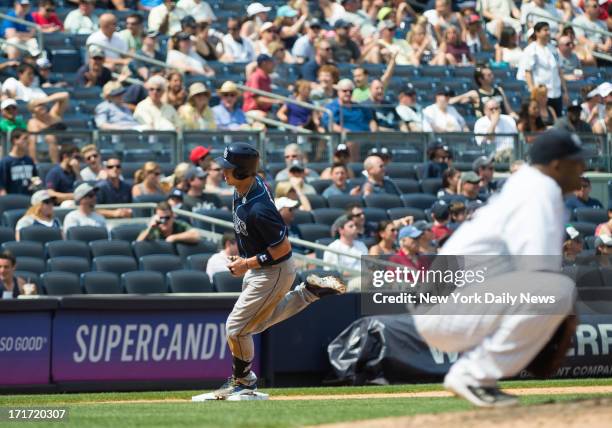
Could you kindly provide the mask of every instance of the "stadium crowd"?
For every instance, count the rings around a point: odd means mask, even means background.
[[[605,0],[544,1],[534,0],[520,4],[509,0],[464,1],[436,0],[418,6],[398,0],[291,1],[267,6],[261,3],[209,4],[203,0],[90,1],[16,0],[5,13],[20,20],[3,19],[0,31],[4,56],[1,68],[0,132],[7,133],[9,150],[0,161],[0,195],[22,194],[31,197],[29,208],[15,224],[17,241],[22,230],[33,225],[57,228],[66,238],[70,228],[84,226],[106,227],[106,220],[136,216],[132,208],[96,209],[96,204],[123,204],[143,200],[160,202],[154,216],[136,240],[159,239],[190,243],[198,239],[191,225],[173,214],[172,207],[226,216],[231,193],[225,185],[222,171],[205,146],[198,146],[170,171],[151,159],[131,176],[122,171],[122,153],[103,157],[95,144],[76,147],[52,133],[83,128],[115,131],[265,130],[264,117],[317,132],[426,132],[436,135],[451,132],[473,132],[475,146],[491,146],[490,155],[476,158],[469,172],[453,167],[453,148],[434,138],[427,151],[428,162],[416,166],[408,175],[393,175],[393,150],[378,147],[361,160],[358,143],[348,142],[335,147],[333,159],[323,168],[309,167],[307,156],[296,143],[284,147],[285,167],[272,172],[265,164],[262,170],[292,235],[355,254],[392,255],[395,262],[418,268],[420,254],[430,254],[504,182],[493,178],[494,164],[514,159],[514,136],[553,128],[577,133],[608,134],[612,129],[612,92],[605,55],[611,53],[609,2]],[[62,57],[52,46],[78,42],[77,69],[64,71]],[[332,115],[243,90],[240,84],[326,108]],[[603,254],[612,243],[610,220],[597,226],[598,241],[590,246]],[[568,209],[599,208],[589,197],[586,187],[568,200]],[[322,257],[332,264],[359,271],[359,260],[327,252]],[[226,236],[214,269],[235,252],[235,243]],[[586,236],[572,226],[566,247],[578,254],[584,249],[570,243]],[[45,175],[39,173],[41,147],[53,165]],[[324,235],[300,226],[311,223],[331,226]],[[53,205],[75,209],[60,220],[54,216]],[[84,101],[77,96],[90,88],[102,98]],[[52,45],[39,46],[38,30]],[[84,114],[87,120],[81,124],[70,115]],[[458,75],[470,78],[470,83],[454,81]],[[511,173],[521,167],[519,161],[511,164]]]

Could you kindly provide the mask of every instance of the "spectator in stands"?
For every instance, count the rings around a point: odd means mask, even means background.
[[[429,255],[437,253],[437,249],[434,240],[434,235],[432,231],[433,224],[425,220],[420,220],[413,223],[412,226],[423,232],[417,241],[418,245],[418,253],[424,255]]]
[[[104,65],[105,59],[104,52],[100,47],[93,45],[88,48],[88,63],[80,67],[77,71],[76,84],[80,86],[89,87],[97,86],[102,87],[112,80],[112,71]]]
[[[295,161],[297,161],[304,165],[308,164],[304,155],[298,144],[292,143],[286,146],[284,150],[284,156],[286,167],[277,173],[275,177],[275,181],[285,181],[289,180],[289,169]],[[315,171],[309,168],[306,168],[305,171],[307,181],[311,181],[319,178],[319,174]]]
[[[441,65],[471,66],[474,65],[474,59],[466,43],[461,40],[460,35],[460,30],[453,26],[449,26],[444,33],[444,39],[439,48],[437,56],[436,64]]]
[[[519,45],[518,33],[513,27],[505,27],[502,31],[500,41],[495,47],[495,61],[499,63],[504,63],[513,68],[518,67],[523,53],[523,51]]]
[[[602,209],[603,207],[602,203],[598,200],[590,197],[591,189],[592,191],[590,179],[584,176],[581,179],[581,186],[579,190],[575,190],[572,195],[565,197],[565,204],[570,213],[573,213],[576,208],[597,208]]]
[[[443,198],[447,196],[456,196],[459,192],[459,186],[461,174],[461,171],[454,168],[448,168],[443,172],[442,177],[442,188],[438,191],[437,196],[439,198]]]
[[[154,130],[175,131],[180,128],[180,120],[175,108],[162,100],[167,87],[167,82],[162,76],[153,76],[146,82],[145,86],[148,92],[148,97],[137,105],[134,115],[135,119],[148,130]]]
[[[193,165],[197,166],[197,162],[193,163],[184,162],[180,162],[174,169],[173,174],[169,176],[165,177],[161,180],[162,186],[164,186],[180,190],[184,193],[188,190],[188,182],[184,178],[185,174]],[[183,195],[181,195],[181,204],[182,202]],[[205,147],[197,146],[203,149]]]
[[[284,103],[278,111],[277,114],[278,119],[283,122],[295,126],[303,127],[309,129],[314,129],[313,110],[290,103]],[[294,98],[298,101],[309,103],[311,87],[310,82],[303,80],[298,80],[295,84]]]
[[[68,213],[64,219],[63,224],[63,229],[65,235],[70,228],[80,226],[90,226],[106,228],[106,221],[104,217],[95,211],[97,188],[86,182],[84,182],[77,187],[74,191],[74,201],[78,208]]]
[[[52,63],[45,57],[41,57],[36,60],[36,69],[37,75],[39,82],[39,87],[43,88],[56,87],[67,87],[69,83],[56,77],[51,75]]]
[[[511,136],[496,136],[496,134],[519,134],[514,119],[508,115],[502,114],[500,104],[495,98],[487,100],[484,107],[484,116],[477,120],[474,126],[474,131],[476,143],[480,146],[483,144],[491,144],[495,145],[495,157],[498,159],[511,159],[514,151],[514,138]]]
[[[189,211],[198,211],[218,208],[221,206],[221,202],[217,194],[211,193],[204,193],[204,191],[206,173],[199,167],[192,166],[185,172],[184,179],[188,183],[188,188],[183,197],[182,209]]]
[[[78,0],[78,9],[72,10],[66,17],[64,23],[65,31],[69,33],[78,34],[90,34],[99,30],[99,24],[98,17],[93,13],[96,1],[94,0]]]
[[[33,187],[40,183],[36,166],[32,158],[28,154],[29,136],[26,130],[16,129],[10,135],[11,147],[10,152],[0,160],[0,196],[8,194],[31,194]]]
[[[206,265],[206,272],[211,282],[212,282],[214,274],[221,272],[229,272],[227,265],[231,262],[233,258],[239,256],[238,248],[234,231],[223,233],[221,241],[221,250],[210,257]]]
[[[0,30],[0,37],[2,37],[11,43],[17,43],[26,46],[31,54],[36,54],[40,53],[36,37],[36,33],[34,27],[30,27],[19,23],[7,20],[3,20]],[[24,20],[33,23],[35,22],[30,11],[30,0],[15,0],[13,9],[7,12],[8,16]],[[4,48],[9,60],[16,59],[20,57],[19,49],[8,44]]]
[[[605,222],[601,223],[596,227],[595,232],[595,236],[599,236],[604,235],[612,236],[612,201],[608,201],[608,211],[607,209],[608,216],[608,220]]]
[[[291,53],[295,57],[297,62],[300,64],[315,60],[315,42],[319,37],[321,29],[321,24],[319,20],[315,18],[313,18],[305,22],[305,33],[297,39],[292,48]]]
[[[529,102],[523,104],[521,108],[519,115],[519,120],[517,126],[518,130],[522,133],[534,132],[538,132],[546,130],[546,126],[543,121],[541,117],[538,103],[534,100],[530,100]]]
[[[410,82],[400,89],[398,97],[398,105],[394,108],[401,121],[400,124],[400,130],[407,132],[421,132],[423,128],[422,108],[417,102],[417,95],[414,87]]]
[[[300,203],[293,199],[286,197],[276,198],[274,202],[277,209],[289,231],[289,237],[293,237],[301,239],[301,235],[298,228],[294,223],[295,217],[295,211]],[[301,247],[297,247],[299,248],[298,252],[303,254],[310,252],[308,249]],[[293,244],[292,246],[292,250],[295,250]]]
[[[384,221],[379,222],[377,231],[376,232],[377,243],[369,248],[368,254],[374,256],[378,256],[391,255],[397,252],[396,244],[398,235],[398,229],[395,223],[391,221],[384,220]]]
[[[257,68],[248,79],[245,86],[269,92],[272,92],[270,75],[274,70],[275,64],[273,59],[269,55],[262,54],[257,57]],[[265,116],[271,109],[274,104],[282,104],[282,101],[264,96],[258,95],[251,92],[246,92],[244,96],[243,112],[251,112],[260,116]]]
[[[37,286],[28,279],[27,281],[23,278],[15,276],[15,270],[17,261],[14,255],[8,251],[3,251],[0,255],[0,299],[15,299],[22,295],[35,295],[39,294]]]
[[[539,85],[531,91],[531,99],[537,102],[539,111],[539,115],[543,122],[545,126],[549,127],[553,125],[558,116],[555,111],[548,103],[548,97],[547,95],[548,91],[545,85]]]
[[[463,200],[465,204],[471,201],[479,200],[479,193],[480,189],[481,177],[476,173],[472,171],[462,173],[460,181],[460,200]]]
[[[520,12],[521,12],[521,24],[528,28],[536,27],[539,22],[549,25],[550,33],[555,37],[559,30],[559,26],[558,22],[562,21],[561,15],[553,3],[548,2],[545,0],[534,0],[522,4]],[[545,18],[537,15],[543,15],[552,19]],[[529,15],[532,11],[536,15]]]
[[[118,33],[121,38],[126,42],[129,52],[136,52],[142,49],[144,33],[143,22],[144,21],[142,15],[138,13],[133,13],[126,18],[126,28]]]
[[[331,102],[336,96],[335,85],[339,79],[339,71],[335,65],[324,65],[319,68],[317,75],[317,83],[313,85],[314,87],[310,95],[311,102],[319,106],[325,105]],[[324,131],[322,127],[320,130]]]
[[[394,106],[385,102],[385,91],[386,85],[382,80],[374,79],[370,85],[370,97],[364,104],[370,104],[373,106],[372,110],[374,119],[376,122],[379,131],[393,131],[399,129],[399,125],[400,119],[396,111]],[[394,59],[392,58],[390,63],[394,68]]]
[[[61,230],[61,223],[58,218],[53,216],[53,208],[56,202],[55,198],[52,197],[47,190],[39,190],[33,194],[30,200],[30,206],[22,218],[20,218],[15,227],[15,237],[18,242],[20,239],[20,233],[21,229],[31,226],[48,227]]]
[[[0,132],[5,132],[3,133],[11,132],[16,129],[26,129],[27,125],[22,116],[18,116],[17,113],[18,110],[16,101],[11,98],[5,98],[0,105],[1,114],[0,123]]]
[[[163,3],[155,7],[149,12],[148,23],[148,30],[154,30],[161,34],[172,36],[181,31],[181,20],[188,15],[186,11],[177,6],[176,0],[164,0]]]
[[[134,118],[132,112],[129,108],[123,101],[123,94],[127,91],[118,81],[110,81],[104,85],[102,92],[104,101],[96,106],[95,111],[95,122],[97,127],[102,130],[130,130],[139,129],[140,125]]]
[[[572,225],[568,224],[565,228],[564,240],[562,248],[563,260],[563,265],[570,265],[576,263],[576,257],[579,253],[583,251],[583,240],[578,230]]]
[[[31,119],[28,121],[27,128],[29,132],[34,133],[57,130],[62,131],[67,128],[63,121],[63,117],[69,103],[69,92],[57,92],[51,95],[41,98],[34,99],[28,103],[28,108],[32,115]],[[53,135],[47,135],[43,136],[37,136],[48,146],[49,156],[54,163],[59,160],[57,142],[57,137]],[[47,106],[52,103],[51,109]]]
[[[148,30],[143,36],[141,49],[136,52],[136,54],[153,59],[161,62],[165,62],[166,58],[164,58],[158,46],[157,42],[158,32],[153,30]],[[147,80],[151,75],[151,64],[143,61],[135,60],[130,63],[130,67],[141,79]]]
[[[162,98],[162,102],[169,104],[177,110],[188,101],[188,93],[185,87],[183,75],[177,71],[170,71],[167,76],[167,89]]]
[[[346,207],[345,214],[348,218],[354,222],[357,230],[357,237],[360,239],[366,239],[374,236],[378,226],[379,225],[375,222],[366,221],[366,219],[363,207],[358,203],[351,203]],[[337,232],[335,230],[332,226],[332,236]]]
[[[45,33],[49,33],[61,31],[63,32],[64,28],[62,23],[55,12],[56,8],[54,0],[41,0],[39,3],[39,7],[38,11],[32,13],[33,20],[41,29]]]
[[[204,186],[203,190],[207,193],[215,194],[220,195],[233,195],[233,190],[226,185],[223,175],[222,168],[213,159],[208,165],[207,169],[205,170],[206,174]]]
[[[390,179],[385,176],[385,163],[379,156],[371,155],[364,160],[363,167],[367,174],[367,180],[361,187],[363,196],[367,196],[371,194],[386,193],[400,195],[401,192],[395,183]]]
[[[429,144],[427,151],[428,160],[423,167],[422,178],[442,178],[444,173],[448,168],[448,156],[449,148],[444,144],[443,140],[439,139]]]
[[[575,26],[574,29],[578,42],[592,52],[596,51],[605,53],[609,53],[612,48],[612,38],[600,33],[583,29]],[[608,27],[604,21],[600,19],[600,12],[598,0],[586,0],[584,3],[584,14],[577,16],[573,21],[573,23],[587,28],[591,30],[608,31]]]
[[[451,6],[451,0],[435,0],[435,8],[430,10],[426,10],[423,15],[426,17],[433,30],[438,43],[442,43],[444,39],[444,34],[446,30],[452,26],[458,31],[461,31],[460,15],[452,11]]]
[[[341,79],[336,86],[339,97],[325,106],[333,112],[333,132],[365,132],[370,131],[375,132],[378,130],[378,126],[374,118],[370,109],[353,103],[351,98],[354,87],[353,82],[348,79]],[[321,123],[327,130],[329,118],[327,114],[323,114]]]
[[[236,18],[230,17],[227,21],[227,28],[228,32],[222,39],[224,53],[220,60],[226,62],[236,62],[247,63],[255,60],[255,50],[252,41],[240,35],[240,21]]]
[[[398,234],[399,250],[388,261],[406,266],[411,269],[416,270],[420,269],[421,263],[419,260],[419,247],[418,240],[423,235],[423,231],[412,225],[401,227]]]
[[[571,133],[591,133],[592,131],[591,126],[580,118],[582,108],[580,99],[573,99],[567,108],[567,115],[557,119],[553,127],[554,128],[564,130]]]
[[[493,193],[498,190],[498,182],[494,178],[494,157],[490,155],[491,156],[481,156],[474,160],[472,164],[472,170],[479,176],[480,180],[479,199],[485,200]]]
[[[106,178],[101,181],[98,185],[97,201],[101,204],[127,204],[132,203],[132,195],[131,186],[121,177],[121,161],[117,156],[112,156],[106,160],[104,164],[106,173]],[[131,214],[131,209],[127,209]]]
[[[563,101],[562,96],[568,102],[568,93],[566,83],[559,65],[555,49],[549,44],[551,31],[548,23],[544,22],[538,22],[534,27],[535,42],[530,43],[525,49],[517,75],[517,80],[523,80],[527,83],[529,91],[532,91],[540,85],[546,86],[548,93],[548,104],[555,110],[557,117],[562,114]],[[546,0],[531,0],[534,2],[543,2]]]
[[[247,38],[251,40],[256,40],[261,27],[264,23],[269,21],[267,13],[273,9],[258,2],[251,3],[246,9],[247,16],[243,23],[239,24],[239,33],[243,38]]]
[[[137,237],[137,241],[152,240],[164,240],[167,242],[189,243],[194,244],[201,240],[198,231],[185,222],[181,220],[176,219],[171,207],[166,201],[157,203],[155,214],[151,219],[146,229],[141,232]]]
[[[230,81],[226,81],[217,92],[220,98],[220,103],[212,108],[214,119],[218,129],[223,130],[236,130],[248,128],[248,124],[246,118],[242,109],[235,107],[240,93],[235,83]]]
[[[379,22],[378,26],[379,36],[380,37],[377,41],[377,45],[379,46],[379,54],[383,63],[387,63],[392,59],[400,65],[412,65],[412,55],[413,51],[411,46],[407,40],[395,38],[396,24],[394,21],[388,19]]]
[[[275,198],[276,199],[284,197],[295,200],[299,202],[299,209],[303,211],[309,211],[313,210],[307,197],[300,188],[294,188],[290,181],[277,181],[277,183],[274,194]]]
[[[197,54],[207,61],[217,61],[222,54],[222,52],[217,48],[222,48],[220,41],[216,35],[214,35],[207,21],[202,22],[198,22],[196,28],[196,32],[194,44]]]
[[[495,77],[492,69],[486,66],[478,66],[474,72],[474,78],[477,88],[469,91],[459,96],[453,97],[449,100],[449,104],[462,103],[471,103],[478,117],[483,117],[485,114],[485,105],[488,100],[493,99],[497,101],[500,108],[500,113],[504,115],[515,115],[509,103],[503,88],[495,84]]]
[[[597,134],[607,134],[612,133],[612,103],[608,102],[606,105],[605,113],[606,115],[603,120],[599,120],[594,124],[593,128],[593,132]]]
[[[82,157],[88,165],[80,171],[81,179],[84,181],[97,181],[106,179],[107,171],[103,167],[100,155],[95,144],[89,144],[82,147],[80,151]]]
[[[307,183],[305,179],[306,175],[306,168],[304,164],[298,160],[294,160],[288,168],[288,180],[299,195],[301,193],[305,195],[313,195],[317,193],[313,186]]]
[[[132,194],[133,198],[143,195],[163,195],[167,193],[167,189],[164,189],[160,182],[161,172],[161,167],[155,162],[149,161],[144,164],[142,168],[136,171],[134,177],[134,184],[132,188]]]
[[[304,63],[301,69],[301,74],[303,79],[313,82],[317,80],[317,76],[319,68],[325,65],[333,63],[332,58],[332,46],[328,39],[322,38],[315,43],[315,55],[313,59]]]
[[[190,151],[189,159],[194,166],[198,166],[205,170],[206,170],[213,160],[210,156],[210,149],[203,146],[197,146]]]
[[[60,202],[73,199],[73,195],[74,185],[76,181],[81,179],[80,174],[80,157],[79,150],[75,145],[68,144],[61,147],[59,155],[61,161],[52,167],[47,174],[45,178],[46,186],[49,191],[49,194]]]
[[[370,97],[370,93],[369,74],[367,70],[362,67],[356,67],[352,72],[353,80],[355,87],[352,94],[352,102],[359,103],[367,101]]]
[[[343,63],[354,63],[359,61],[361,54],[359,47],[356,43],[349,38],[349,31],[352,26],[352,24],[342,19],[337,19],[333,26],[334,30],[334,37],[330,39],[330,43],[332,50],[332,58],[334,62]]]
[[[331,249],[349,253],[354,255],[354,257],[346,256],[337,254],[330,251],[325,251],[323,257],[324,262],[332,266],[359,271],[361,270],[361,260],[360,256],[368,254],[368,250],[364,243],[357,239],[358,232],[354,221],[345,215],[336,219],[331,229],[336,231],[338,238],[327,246]]]
[[[350,189],[347,185],[348,170],[345,164],[341,163],[336,163],[331,168],[331,176],[332,184],[323,191],[322,196],[328,198],[331,196],[348,194],[353,195],[359,195],[361,191],[360,186],[355,186]]]
[[[412,24],[411,28],[406,37],[407,42],[410,48],[409,63],[404,65],[412,65],[416,66],[433,64],[431,65],[437,65],[434,59],[436,53],[432,39],[427,32],[427,22],[426,18],[422,17]]]
[[[431,215],[433,222],[431,229],[434,238],[438,243],[443,240],[451,234],[452,234],[452,230],[448,227],[448,223],[450,220],[450,207],[448,203],[443,200],[441,200],[434,203],[431,209]]]
[[[197,23],[205,22],[209,24],[217,20],[217,18],[213,11],[211,7],[206,1],[202,0],[178,0],[177,7],[183,10],[187,13],[187,16],[192,16]]]
[[[128,45],[116,30],[117,28],[117,18],[111,13],[105,13],[100,16],[99,21],[100,29],[89,36],[86,42],[87,47],[94,44],[102,48],[105,59],[103,64],[111,70],[126,65],[132,60],[128,57],[124,57],[119,53],[115,51],[124,52],[128,52]],[[106,48],[113,48],[113,50]]]
[[[3,82],[2,87],[2,93],[5,98],[11,98],[20,101],[28,102],[35,99],[46,97],[46,93],[34,84],[35,74],[35,67],[27,62],[21,62],[17,69],[17,79],[10,77]]]
[[[516,33],[521,32],[521,24],[519,20],[521,17],[521,13],[512,0],[481,0],[480,4],[482,16],[487,20],[486,28],[489,33],[495,36],[498,40],[502,39],[504,30],[510,28]]]
[[[215,76],[214,70],[208,66],[206,60],[196,53],[189,34],[185,32],[178,32],[173,37],[173,48],[168,51],[166,62],[168,65],[185,73],[193,75],[203,75],[209,77]]]
[[[574,51],[575,45],[569,36],[562,36],[559,38],[557,52],[558,50],[559,63],[563,76],[566,81],[571,81],[582,80],[583,76],[583,70],[582,72],[580,61]]]
[[[332,158],[332,166],[326,168],[321,172],[320,177],[322,179],[332,179],[332,169],[335,164],[341,164],[345,166],[347,174],[347,178],[354,178],[355,176],[353,170],[349,167],[350,157],[350,152],[346,143],[341,143],[337,145]]]
[[[595,239],[594,244],[596,250],[595,255],[600,256],[600,255],[607,256],[606,258],[600,258],[599,260],[600,264],[608,266],[609,262],[608,258],[611,253],[612,255],[612,237],[608,235],[600,235]]]
[[[208,105],[211,95],[207,87],[202,82],[196,82],[189,87],[188,102],[180,107],[179,106],[178,113],[182,125],[182,129],[187,130],[215,130],[216,126],[212,110]]]
[[[464,119],[453,106],[449,105],[449,101],[451,93],[449,87],[439,87],[436,93],[435,103],[427,107],[423,111],[423,131],[428,132],[470,132]]]
[[[603,120],[605,117],[605,105],[607,97],[612,93],[612,84],[609,82],[605,82],[596,87],[593,85],[586,85],[582,87],[581,92],[582,98],[585,100],[582,105],[581,119],[589,123],[592,127],[599,121]]]
[[[260,27],[259,34],[259,38],[254,42],[255,54],[257,55],[262,54],[273,56],[268,47],[269,45],[278,40],[278,28],[271,22],[266,22]]]
[[[478,14],[473,13],[465,17],[466,30],[462,34],[462,39],[467,45],[471,54],[474,55],[480,52],[492,51],[493,49],[489,42],[481,24],[481,20]]]

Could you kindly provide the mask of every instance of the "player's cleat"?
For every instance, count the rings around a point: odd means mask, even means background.
[[[319,298],[331,295],[336,295],[345,293],[347,289],[347,286],[337,278],[333,276],[320,277],[311,273],[306,280],[306,289]]]
[[[464,398],[473,404],[480,407],[506,407],[513,406],[518,404],[518,397],[503,392],[495,386],[493,387],[476,387],[467,385],[458,380],[456,380],[447,376],[444,381],[444,387],[448,390],[459,396]]]
[[[229,378],[221,387],[212,393],[216,399],[221,400],[227,399],[231,396],[236,396],[248,394],[253,394],[257,390],[256,377],[252,371],[245,379],[240,379],[245,381],[245,384],[233,376]]]

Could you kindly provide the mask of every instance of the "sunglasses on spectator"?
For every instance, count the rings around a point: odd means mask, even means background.
[[[351,218],[360,217],[365,215],[364,212],[360,212],[358,213],[354,213],[350,216]]]
[[[354,90],[350,89],[339,89],[339,92],[351,92]]]
[[[95,153],[96,154],[92,154],[86,157],[86,160],[91,161],[89,160],[97,159],[99,156],[99,154]]]
[[[160,219],[160,220],[164,222],[168,222],[172,217],[173,216],[162,216],[158,218]]]
[[[231,32],[240,30],[239,29],[239,27],[228,27],[228,31]]]
[[[54,205],[55,203],[55,199],[53,198],[49,198],[51,199],[47,199],[43,201],[42,200],[42,204]]]
[[[158,87],[152,87],[147,89],[151,92],[161,92],[163,91],[162,88]]]
[[[235,97],[238,95],[235,93],[221,93],[221,96],[224,97]]]
[[[110,169],[121,169],[121,165],[120,164],[116,164],[114,165],[107,165],[107,168]]]
[[[563,46],[575,46],[575,44],[574,43],[570,41],[571,42],[564,43]]]
[[[97,194],[94,192],[90,192],[88,193],[83,197],[88,198],[92,198]]]
[[[295,159],[299,158],[299,155],[295,154],[291,155],[285,155],[285,159]]]

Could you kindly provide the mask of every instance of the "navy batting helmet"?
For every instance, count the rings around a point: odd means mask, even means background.
[[[219,157],[215,160],[223,169],[233,169],[233,175],[236,179],[241,180],[256,175],[259,158],[259,153],[254,147],[246,143],[233,143],[225,147],[223,157]]]

